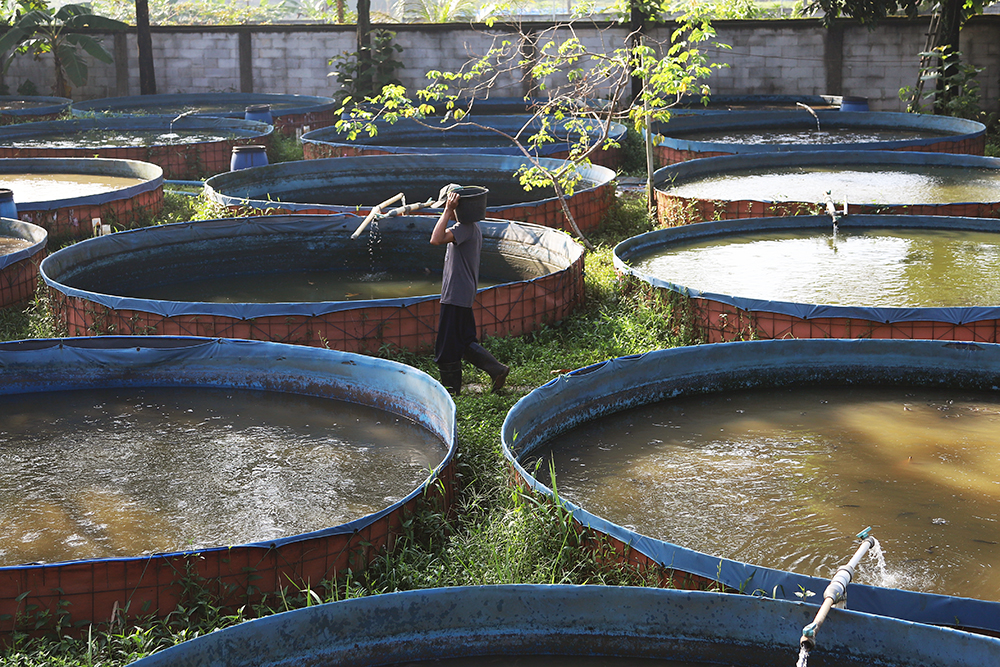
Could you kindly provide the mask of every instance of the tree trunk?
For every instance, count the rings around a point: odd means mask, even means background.
[[[358,92],[373,96],[374,91],[369,90],[374,77],[371,71],[372,65],[370,26],[370,0],[357,0],[357,71],[356,75]]]
[[[135,0],[137,33],[138,59],[140,86],[140,95],[151,95],[156,94],[156,88],[149,19],[148,0]]]
[[[642,39],[642,35],[647,17],[642,11],[637,2],[629,1],[630,13],[630,37],[628,45],[628,49],[633,49],[641,43]],[[641,77],[635,76],[631,76],[631,99],[634,104],[637,101],[641,94],[643,86],[643,81]]]

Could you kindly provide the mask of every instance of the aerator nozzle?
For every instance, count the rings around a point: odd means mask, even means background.
[[[859,532],[856,536],[857,538],[862,540],[868,537],[873,527],[870,526]]]

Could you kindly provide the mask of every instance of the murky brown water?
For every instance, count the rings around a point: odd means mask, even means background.
[[[1000,306],[1000,234],[963,231],[925,230],[840,230],[834,235],[832,231],[750,234],[670,247],[631,262],[643,272],[672,283],[707,292],[776,301],[818,304],[884,307],[951,307]]]
[[[32,245],[32,243],[24,239],[10,237],[0,236],[0,255],[5,255],[14,253]]]
[[[785,201],[825,203],[828,191],[838,206],[845,200],[855,204],[929,204],[1000,201],[1000,170],[930,165],[906,165],[861,167],[856,164],[841,168],[804,166],[785,169],[766,169],[738,170],[717,175],[685,180],[674,185],[666,184],[659,187],[673,196],[728,201]]]
[[[13,190],[15,202],[29,202],[80,197],[99,194],[142,184],[146,181],[140,178],[72,173],[62,173],[49,172],[45,173],[0,173],[0,181],[4,187]]]
[[[946,133],[923,130],[915,130],[884,128],[839,128],[819,131],[812,129],[791,130],[778,128],[772,129],[726,129],[707,130],[678,133],[669,135],[681,140],[750,145],[795,144],[809,144],[820,145],[846,143],[870,143],[896,141],[918,140],[956,136],[952,133]]]
[[[131,147],[166,145],[179,145],[222,141],[235,138],[236,134],[177,129],[176,131],[150,130],[90,129],[72,132],[65,132],[21,138],[12,138],[6,141],[0,140],[0,145],[18,149],[33,148],[53,149],[64,148],[98,148]]]
[[[0,396],[0,565],[139,555],[269,540],[334,526],[384,508],[413,491],[445,456],[446,445],[424,428],[387,412],[339,401],[281,393],[215,389],[147,388],[130,390],[107,389]]]
[[[560,494],[596,514],[641,533],[713,555],[824,578],[828,577],[858,549],[855,534],[869,525],[885,551],[888,575],[881,579],[868,559],[863,562],[854,581],[936,593],[1000,601],[1000,393],[864,387],[798,388],[727,393],[670,400],[603,418],[565,433],[549,443]]]

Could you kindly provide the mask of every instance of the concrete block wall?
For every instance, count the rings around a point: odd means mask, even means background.
[[[729,67],[714,73],[708,83],[716,94],[825,94],[866,96],[872,109],[894,111],[905,108],[898,96],[899,88],[916,84],[919,52],[924,44],[927,20],[888,19],[874,32],[845,19],[827,30],[814,20],[750,21],[716,21],[717,39],[733,48],[723,49],[701,45],[712,61],[729,63]],[[155,27],[152,36],[158,93],[182,93],[243,91],[330,96],[338,89],[327,62],[335,54],[356,49],[353,26],[309,26]],[[516,50],[518,36],[497,26],[492,30],[483,25],[378,25],[396,32],[396,42],[405,49],[397,57],[406,65],[398,74],[409,90],[427,86],[426,70],[458,70],[502,40],[512,40]],[[113,65],[90,62],[90,82],[72,94],[78,100],[139,93],[135,33],[117,36],[103,35],[105,47],[121,55]],[[997,111],[1000,94],[1000,15],[973,18],[963,32],[963,54],[968,61],[985,70],[979,75],[984,109]],[[3,80],[13,89],[26,78],[32,79],[42,94],[50,94],[53,78],[50,59],[17,58]],[[590,48],[619,49],[626,31],[620,25],[577,25],[575,34]],[[492,96],[521,96],[529,89],[516,67],[497,76]],[[650,40],[668,40],[672,25],[651,29]],[[551,34],[551,24],[526,24],[544,40]],[[241,54],[250,67],[241,71]]]
[[[845,29],[843,43],[843,84],[844,94],[861,95],[877,102],[875,110],[892,111],[905,111],[906,103],[899,98],[899,92],[902,87],[915,85],[918,79],[919,67],[919,54],[923,49],[928,25],[927,21],[897,22],[893,30],[873,32],[862,26],[852,26]],[[865,93],[854,93],[861,89]]]
[[[353,52],[356,48],[356,37],[353,31],[295,33],[291,32],[270,32],[256,31],[251,34],[252,66],[252,92],[314,95],[327,97],[340,87],[335,78],[327,75],[335,68],[329,65],[330,59],[343,52]]]
[[[817,30],[803,31],[799,26],[783,22],[754,22],[751,26],[730,22],[717,26],[718,42],[729,45],[730,49],[705,48],[713,62],[725,63],[729,66],[712,74],[710,84],[713,91],[720,94],[752,94],[759,95],[800,94],[804,95],[835,94],[828,85],[824,55],[824,32]]]

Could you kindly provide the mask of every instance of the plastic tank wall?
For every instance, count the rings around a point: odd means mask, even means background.
[[[164,616],[185,600],[183,577],[200,577],[220,591],[233,609],[259,600],[261,595],[290,587],[304,587],[337,577],[349,568],[357,574],[377,555],[391,548],[404,520],[426,502],[447,509],[452,501],[456,436],[455,407],[447,392],[433,378],[404,364],[340,352],[262,342],[180,337],[107,337],[0,342],[0,393],[12,394],[114,387],[221,387],[290,393],[337,399],[382,409],[412,420],[440,438],[449,451],[422,486],[382,510],[338,526],[266,542],[130,558],[113,558],[0,567],[0,633],[43,630],[66,612],[75,628],[110,621],[114,613]]]
[[[337,602],[258,619],[186,642],[134,663],[138,667],[192,667],[213,664],[248,667],[294,663],[322,665],[326,667],[417,663],[459,657],[491,664],[504,655],[513,663],[521,656],[541,656],[558,664],[584,658],[602,658],[605,665],[641,664],[643,657],[737,666],[794,664],[798,651],[798,635],[815,614],[815,605],[716,593],[589,585],[499,585],[406,591]],[[933,664],[975,667],[1000,660],[1000,640],[835,609],[817,634],[817,645],[810,655],[814,663],[834,667],[858,667],[877,663],[886,667],[914,667]]]
[[[220,336],[291,343],[352,351],[376,351],[386,343],[412,351],[433,349],[439,314],[439,295],[360,301],[258,304],[185,303],[131,298],[72,288],[60,282],[61,277],[87,265],[123,261],[131,255],[141,262],[180,261],[196,250],[179,271],[197,271],[199,265],[218,263],[211,247],[238,237],[282,238],[309,254],[311,245],[331,239],[334,254],[337,243],[353,250],[368,248],[366,239],[350,240],[350,235],[364,219],[353,215],[331,216],[277,216],[184,223],[140,229],[85,241],[53,254],[42,267],[43,278],[49,286],[54,314],[72,335],[139,334]],[[520,263],[538,268],[537,277],[480,288],[474,308],[480,336],[519,335],[558,320],[573,311],[584,300],[584,250],[567,235],[547,228],[504,221],[481,221],[484,234],[483,262]],[[426,258],[431,251],[428,240],[436,218],[424,216],[394,219],[379,231],[383,239],[392,236],[399,248]],[[123,282],[136,279],[123,273]],[[294,255],[288,258],[290,268],[296,260]]]

